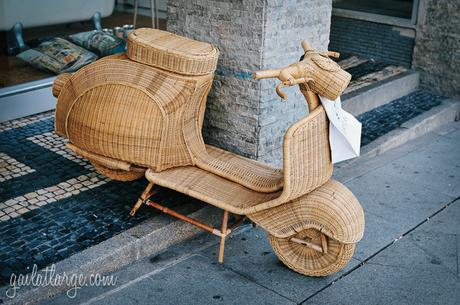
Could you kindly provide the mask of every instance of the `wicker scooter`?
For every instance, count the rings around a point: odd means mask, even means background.
[[[305,53],[303,60],[284,69],[261,71],[254,73],[254,79],[269,78],[275,77],[281,80],[275,91],[284,99],[288,98],[280,89],[298,84],[307,102],[310,111],[309,115],[291,126],[284,136],[283,153],[283,170],[279,171],[256,162],[222,150],[218,159],[206,156],[205,151],[195,166],[178,167],[159,172],[149,169],[146,173],[146,177],[150,182],[131,211],[132,216],[143,203],[192,224],[221,238],[218,257],[218,262],[223,262],[224,256],[225,239],[231,231],[227,224],[230,213],[237,215],[236,221],[230,228],[238,226],[246,216],[267,231],[271,245],[279,259],[290,268],[300,273],[311,276],[325,276],[338,271],[344,267],[352,257],[356,243],[362,238],[364,227],[364,216],[362,208],[356,198],[344,185],[331,179],[333,167],[331,162],[328,135],[328,119],[316,93],[334,99],[345,89],[350,79],[349,74],[341,70],[339,66],[328,58],[333,52],[320,53],[310,48],[307,42],[302,42]],[[222,224],[220,230],[174,211],[150,199],[154,185],[170,188],[206,202],[223,210]],[[210,162],[219,163],[219,166],[209,166]],[[207,145],[207,151],[218,150]]]
[[[277,169],[204,143],[201,134],[206,98],[211,86],[219,52],[212,45],[153,29],[138,29],[129,34],[127,55],[114,56],[102,59],[81,69],[73,75],[65,74],[58,77],[53,85],[53,93],[58,99],[56,110],[55,131],[69,140],[69,148],[90,161],[100,173],[117,180],[128,181],[145,176],[149,183],[130,213],[132,217],[143,203],[192,224],[221,238],[218,260],[223,263],[226,236],[247,217],[267,231],[271,245],[279,258],[290,268],[305,275],[322,276],[339,271],[351,259],[356,243],[362,238],[364,227],[364,214],[359,202],[345,186],[331,179],[333,167],[331,162],[328,135],[328,118],[318,100],[317,93],[333,100],[342,93],[352,77],[329,58],[334,52],[319,53],[303,43],[305,54],[301,61],[283,69],[255,72],[254,79],[277,77],[281,82],[275,90],[281,97],[286,98],[281,88],[298,84],[310,110],[309,115],[291,126],[284,136],[283,153],[283,169]],[[157,190],[156,186],[167,187],[204,201],[224,210],[221,227],[217,228],[180,214],[152,200],[152,196]],[[236,223],[228,227],[229,213],[235,214]]]

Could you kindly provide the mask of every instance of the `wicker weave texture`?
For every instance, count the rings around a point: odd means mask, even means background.
[[[283,151],[284,185],[283,194],[286,196],[282,199],[286,202],[294,199],[311,191],[323,184],[332,176],[333,166],[331,159],[329,143],[329,126],[326,114],[322,106],[318,106],[313,112],[290,127],[284,136]]]
[[[114,180],[121,181],[131,181],[139,179],[143,177],[145,173],[146,169],[134,166],[124,161],[113,159],[86,151],[69,143],[66,146],[77,154],[89,160],[96,170],[99,173]]]
[[[259,175],[246,176],[237,173],[232,167],[236,167],[236,163],[228,163],[222,162],[222,168],[218,169],[214,168],[215,174],[197,167],[191,167],[173,168],[159,173],[152,170],[146,171],[146,178],[153,183],[176,190],[236,214],[249,214],[275,207],[283,204],[307,193],[325,183],[330,177],[332,173],[332,165],[330,159],[327,131],[328,122],[323,108],[319,107],[308,116],[292,126],[285,135],[284,144],[284,186],[282,191],[267,193],[258,191],[245,187],[242,183],[249,183],[253,186],[268,185],[267,181],[275,181],[275,171],[262,165],[256,171]],[[240,159],[235,157],[237,163],[250,162],[246,159]],[[230,174],[236,174],[230,179],[224,179]],[[212,152],[212,148],[210,153],[219,157],[218,152]],[[247,163],[245,167],[251,167]]]
[[[80,148],[70,143],[69,143],[65,146],[77,154],[91,161],[92,162],[102,165],[107,168],[112,169],[117,169],[127,171],[129,171],[132,167],[130,163],[120,160],[114,159],[104,156],[93,153]]]
[[[168,32],[155,29],[141,28],[130,33],[128,37],[128,46],[127,55],[132,60],[163,69],[169,71],[187,75],[200,75],[212,73],[216,69],[219,52],[213,45],[179,36]]]
[[[57,105],[55,126],[56,132],[69,138],[70,142],[82,149],[96,154],[128,162],[143,167],[150,167],[160,171],[170,167],[193,164],[185,134],[196,133],[195,138],[201,138],[201,126],[199,122],[201,113],[190,113],[189,109],[200,110],[199,106],[205,103],[214,74],[202,76],[182,76],[124,59],[115,58],[100,60],[81,69],[66,82],[60,91]],[[185,129],[184,122],[185,115],[197,124],[195,129]]]
[[[299,273],[309,276],[325,276],[336,272],[340,270],[351,260],[355,248],[355,244],[345,244],[332,239],[328,239],[328,253],[321,253],[312,249],[291,241],[287,238],[280,238],[269,234],[269,241],[275,253],[284,264],[291,269]],[[301,239],[306,239],[315,244],[320,244],[320,240],[319,236],[320,232],[314,229],[307,229],[296,234],[295,237]]]
[[[145,168],[131,167],[128,171],[119,169],[112,169],[104,166],[95,162],[91,162],[92,166],[93,165],[97,172],[105,176],[117,181],[132,181],[137,180],[144,177],[146,169]]]
[[[175,190],[213,205],[219,208],[227,210],[232,213],[242,215],[247,213],[247,211],[252,211],[254,207],[277,198],[281,192],[265,193],[257,192],[217,175],[213,174],[194,166],[186,166],[188,167],[173,168],[160,172],[155,172],[149,169],[146,173],[146,178],[151,182],[158,185]]]
[[[263,192],[273,192],[281,189],[283,184],[283,179],[282,170],[273,168],[256,161],[237,155],[209,145],[205,146],[201,133],[207,94],[210,90],[210,86],[203,86],[196,92],[195,96],[202,99],[193,103],[184,111],[184,137],[193,159],[193,164],[202,169],[240,184],[252,190]]]
[[[323,108],[319,107],[308,116],[290,127],[284,138],[283,148],[284,152],[283,157],[284,169],[280,170],[208,145],[205,150],[200,142],[202,139],[190,139],[186,142],[191,144],[190,148],[194,157],[194,164],[205,170],[258,192],[275,192],[284,187],[282,197],[276,202],[271,202],[266,204],[274,205],[294,199],[312,190],[326,182],[332,175],[333,166],[331,162],[328,135],[328,120]]]
[[[310,193],[290,202],[284,204],[271,209],[267,209],[256,213],[249,214],[248,217],[273,235],[278,238],[285,238],[290,237],[303,230],[313,228],[342,243],[350,244],[358,242],[363,236],[365,222],[363,209],[354,195],[342,184],[333,180],[331,180]]]
[[[364,218],[362,209],[353,194],[341,184],[332,180],[310,193],[290,202],[252,214],[248,214],[249,218],[268,231],[270,242],[279,259],[290,268],[302,274],[313,276],[323,276],[336,272],[344,267],[352,257],[356,242],[361,239],[364,227]],[[281,192],[265,193],[257,192],[193,166],[171,169],[158,173],[148,170],[145,177],[150,181],[161,186],[173,189],[236,214],[244,214],[268,202],[275,202],[279,197]],[[310,240],[313,244],[320,244],[319,237],[320,231],[328,236],[328,253],[321,253],[289,240],[293,237]]]
[[[57,98],[59,95],[66,82],[69,81],[72,75],[69,73],[63,73],[56,77],[56,78],[53,83],[52,88],[52,92],[53,96]]]
[[[313,54],[310,56],[306,53],[304,65],[311,78],[315,80],[310,89],[319,95],[323,96],[331,100],[334,100],[344,92],[351,79],[351,74],[340,68],[340,66],[329,58],[319,54]]]
[[[208,145],[206,147],[206,151],[200,154],[195,154],[196,161],[196,166],[234,182],[238,183],[250,189],[255,191],[268,193],[280,190],[283,186],[283,173],[281,169],[276,169],[264,164],[212,146]]]

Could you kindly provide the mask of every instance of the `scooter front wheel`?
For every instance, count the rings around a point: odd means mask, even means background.
[[[141,178],[145,176],[144,175],[146,170],[145,168],[136,167],[132,167],[132,169],[128,171],[115,169],[111,169],[95,162],[91,162],[92,166],[93,165],[97,172],[101,174],[114,180],[121,181],[133,181]]]
[[[355,243],[349,244],[345,244],[331,238],[327,238],[327,253],[321,252],[305,245],[291,240],[293,237],[299,240],[305,240],[312,244],[321,245],[320,232],[315,229],[306,229],[293,236],[285,238],[281,238],[268,234],[270,243],[275,253],[284,264],[291,269],[299,273],[310,276],[325,276],[336,272],[342,269],[349,262],[353,255],[355,247]]]

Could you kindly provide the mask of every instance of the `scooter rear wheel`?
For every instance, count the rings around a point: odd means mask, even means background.
[[[104,166],[95,162],[91,162],[92,166],[93,165],[97,172],[101,174],[114,180],[121,181],[133,181],[141,178],[144,177],[144,176],[146,169],[138,167],[132,167],[132,169],[128,171],[122,170],[111,169]]]
[[[300,232],[293,236],[287,238],[279,238],[269,234],[269,241],[275,253],[282,262],[291,269],[299,273],[310,276],[324,276],[335,273],[343,268],[349,262],[353,255],[356,244],[345,244],[331,238],[327,238],[328,249],[326,253],[319,252],[306,246],[290,240],[293,237],[305,240],[321,246],[320,233],[317,229],[308,229]]]

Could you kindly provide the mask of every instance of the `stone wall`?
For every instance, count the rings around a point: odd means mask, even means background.
[[[307,110],[305,102],[296,88],[286,89],[290,99],[286,102],[282,102],[275,92],[276,80],[267,80],[255,81],[251,79],[252,72],[257,70],[277,68],[288,65],[298,60],[302,54],[300,43],[301,39],[306,39],[315,47],[325,51],[329,42],[329,34],[331,11],[331,0],[196,0],[190,1],[168,0],[168,20],[167,27],[169,31],[192,38],[212,43],[220,49],[221,54],[212,91],[209,96],[205,119],[204,134],[206,142],[252,158],[276,165],[281,165],[281,156],[282,138],[287,127],[304,115]]]
[[[322,50],[326,50],[329,43],[329,36],[331,13],[331,1],[317,0],[289,1],[273,0],[267,2],[264,29],[264,41],[262,57],[262,69],[272,69],[287,66],[293,62],[298,61],[303,52],[300,43],[302,39],[306,39],[313,47]],[[261,80],[261,88],[259,104],[260,108],[258,125],[259,131],[257,158],[262,161],[273,164],[281,165],[283,136],[288,127],[308,112],[305,100],[296,86],[285,90],[288,94],[288,101],[282,101],[276,94],[274,89],[279,80]]]
[[[460,1],[440,0],[420,0],[418,23],[416,31],[416,39],[414,53],[413,64],[421,73],[421,86],[440,94],[458,98],[460,97]]]
[[[365,57],[383,60],[387,62],[401,64],[407,67],[411,66],[415,32],[414,30],[390,25],[355,19],[338,16],[333,16],[331,22],[330,49],[342,52],[346,52],[361,55]]]
[[[254,157],[257,151],[258,121],[260,83],[251,80],[251,71],[261,69],[261,48],[263,40],[264,0],[233,1],[205,0],[186,1],[180,0],[168,0],[168,13],[167,30],[194,39],[210,42],[221,50],[215,79],[208,99],[204,127],[205,142],[222,147],[246,156]]]

